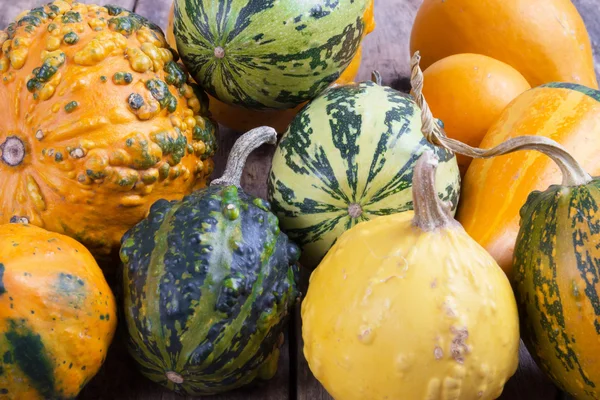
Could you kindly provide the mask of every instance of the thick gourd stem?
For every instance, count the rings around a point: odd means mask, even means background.
[[[591,182],[592,178],[569,152],[557,142],[542,136],[521,136],[510,139],[491,149],[481,149],[472,147],[454,139],[448,138],[443,130],[436,122],[422,92],[424,77],[419,65],[420,61],[420,53],[416,52],[411,61],[411,76],[412,94],[422,113],[422,131],[427,140],[434,145],[442,147],[453,152],[474,158],[491,158],[523,150],[533,150],[543,153],[552,159],[561,170],[563,178],[562,186],[580,186]]]
[[[2,151],[2,161],[7,165],[12,167],[20,165],[23,161],[25,156],[25,146],[22,140],[15,136],[12,136],[7,138],[5,142],[0,146],[0,150]]]
[[[440,228],[445,228],[459,225],[457,221],[451,216],[448,205],[445,204],[439,199],[437,189],[435,185],[435,175],[438,164],[438,160],[432,151],[428,150],[421,155],[416,164],[413,175],[412,189],[413,199],[413,206],[415,214],[413,224],[424,231],[433,231]]]
[[[240,187],[242,174],[248,157],[255,149],[266,143],[273,145],[277,143],[277,132],[272,127],[262,126],[254,129],[246,133],[239,138],[234,145],[229,156],[226,168],[222,177],[211,182],[211,185],[235,186]]]

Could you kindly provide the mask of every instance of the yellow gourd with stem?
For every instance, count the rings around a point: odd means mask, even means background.
[[[336,400],[431,399],[447,398],[456,400],[493,399],[499,397],[508,378],[514,374],[518,364],[519,324],[515,300],[508,279],[491,256],[467,234],[459,223],[450,216],[446,205],[438,199],[434,181],[436,161],[429,151],[419,158],[413,177],[414,211],[380,217],[357,225],[342,235],[312,275],[307,295],[302,306],[304,352],[312,372]]]

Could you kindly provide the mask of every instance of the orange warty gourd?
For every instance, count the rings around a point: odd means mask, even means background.
[[[520,212],[530,193],[536,190],[545,191],[550,185],[561,183],[562,176],[559,169],[551,159],[536,151],[522,151],[488,160],[474,159],[463,180],[461,198],[457,218],[468,233],[492,255],[507,274],[511,277],[514,247],[519,229]],[[600,176],[600,141],[597,136],[600,131],[600,92],[583,86],[565,83],[552,83],[525,92],[515,99],[505,110],[483,139],[480,147],[488,149],[517,136],[526,135],[544,136],[560,143],[593,176]]]
[[[571,0],[425,0],[418,11],[411,35],[411,55],[420,50],[422,57],[421,67],[425,69],[438,60],[454,54],[465,53],[483,54],[507,63],[517,69],[529,82],[533,87],[555,81],[577,83],[594,88],[598,87],[589,35],[582,19]]]
[[[506,106],[516,97],[531,87],[527,81],[517,70],[502,62],[483,55],[465,53],[451,56],[436,62],[424,71],[424,82],[423,93],[429,104],[434,116],[443,121],[447,135],[452,138],[459,140],[471,146],[478,146],[490,127],[500,115]],[[472,159],[458,154],[457,158],[462,177],[465,173]]]
[[[97,255],[107,254],[117,247],[122,235],[145,216],[151,204],[160,198],[177,199],[204,185],[213,168],[211,158],[215,149],[215,124],[209,118],[206,95],[188,82],[188,75],[182,70],[159,28],[145,19],[115,6],[86,5],[68,0],[58,0],[51,4],[24,13],[4,32],[0,31],[0,101],[2,117],[0,121],[0,223],[7,223],[13,218],[26,218],[32,224],[77,238]]]
[[[16,223],[0,225],[0,352],[3,356],[2,369],[0,376],[0,398],[5,399],[42,400],[47,399],[74,399],[87,382],[96,375],[105,359],[116,329],[117,315],[115,299],[97,263],[85,247],[71,238],[30,225]]]
[[[294,108],[281,110],[253,110],[229,105],[220,101],[212,96],[208,95],[211,115],[220,123],[238,132],[245,132],[257,127],[265,125],[272,127],[280,133],[283,133],[297,114],[307,103],[303,103]],[[360,46],[352,61],[336,81],[331,85],[342,85],[353,82],[357,76],[361,65],[362,55],[362,46]],[[363,39],[369,34],[374,31],[376,25],[374,15],[374,0],[372,0],[365,13],[365,19],[366,24]],[[174,4],[173,2],[169,15],[168,26],[166,34],[168,42],[173,48],[177,48],[173,31],[174,11]]]

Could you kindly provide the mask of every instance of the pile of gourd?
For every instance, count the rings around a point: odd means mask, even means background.
[[[600,101],[589,37],[579,14],[569,0],[424,1],[415,20],[410,46],[414,53],[411,95],[383,86],[376,72],[373,81],[353,83],[360,65],[362,40],[374,29],[373,0],[306,1],[174,0],[166,36],[153,22],[121,8],[60,0],[22,13],[0,37],[0,223],[0,399],[73,399],[101,368],[120,321],[131,356],[144,376],[178,393],[210,396],[274,377],[289,315],[300,302],[305,356],[314,375],[335,399],[496,399],[517,367],[520,336],[547,376],[577,399],[600,399],[600,183],[588,174],[600,174]],[[268,199],[253,197],[240,188],[244,164],[252,151],[266,143],[277,146],[267,183]],[[212,177],[220,123],[246,133],[235,142],[222,178]],[[300,268],[313,271],[307,293],[300,293]],[[116,272],[117,299],[106,281]]]

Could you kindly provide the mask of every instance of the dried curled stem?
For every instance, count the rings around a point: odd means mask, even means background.
[[[222,177],[211,182],[211,186],[217,185],[228,186],[232,185],[240,188],[242,174],[248,157],[253,151],[262,145],[267,143],[273,145],[277,143],[277,133],[272,127],[263,126],[251,130],[240,137],[234,145],[230,153],[225,171]]]
[[[422,92],[424,80],[423,74],[419,65],[421,57],[417,50],[411,61],[411,81],[412,89],[411,93],[421,111],[422,127],[422,132],[427,140],[434,145],[442,147],[452,152],[475,158],[491,158],[523,150],[533,150],[541,152],[551,158],[559,167],[562,173],[564,186],[575,186],[584,185],[592,181],[591,177],[568,151],[558,143],[546,137],[528,135],[512,138],[491,149],[483,149],[472,147],[452,138],[448,138],[443,130],[435,119]]]

